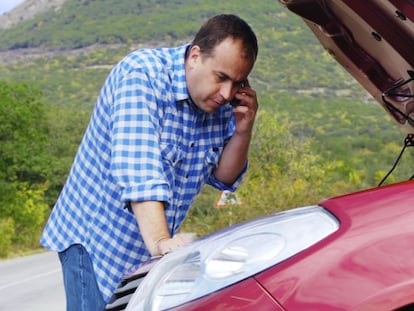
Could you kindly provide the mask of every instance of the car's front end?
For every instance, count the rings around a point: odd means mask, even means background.
[[[414,180],[389,186],[379,187],[322,201],[319,205],[294,209],[236,225],[198,240],[163,257],[150,265],[150,269],[141,268],[126,276],[123,288],[124,294],[130,294],[122,306],[122,293],[112,305],[112,310],[122,310],[128,301],[127,310],[179,310],[183,311],[194,310],[339,310],[402,310],[407,306],[414,307],[414,232]],[[139,288],[132,294],[134,287]]]
[[[308,248],[334,232],[339,228],[338,220],[323,208],[316,206],[312,206],[280,213],[234,226],[199,240],[184,248],[165,256],[147,276],[132,299],[127,310],[165,310],[204,297],[249,278],[287,259]]]

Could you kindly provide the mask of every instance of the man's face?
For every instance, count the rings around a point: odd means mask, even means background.
[[[230,101],[247,78],[254,64],[244,57],[242,46],[240,41],[227,38],[215,47],[211,55],[202,54],[198,45],[192,46],[185,64],[187,86],[191,97],[197,106],[202,110],[208,113],[213,112],[222,105]]]

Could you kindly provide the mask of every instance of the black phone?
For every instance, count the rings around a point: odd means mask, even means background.
[[[240,100],[239,100],[234,97],[230,102],[230,105],[234,107],[235,106],[239,105],[240,104]],[[244,81],[240,83],[240,88],[244,88],[247,84],[247,80]]]
[[[235,98],[235,97],[230,101],[230,105],[234,107],[240,104],[240,100]]]

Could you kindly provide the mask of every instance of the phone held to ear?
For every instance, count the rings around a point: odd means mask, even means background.
[[[240,104],[240,100],[235,98],[235,97],[230,101],[230,105],[234,107]]]
[[[235,98],[235,97],[230,101],[230,105],[234,107],[240,104],[240,100]],[[241,82],[240,85],[240,89],[244,88],[245,86],[246,88],[247,81],[248,80]]]

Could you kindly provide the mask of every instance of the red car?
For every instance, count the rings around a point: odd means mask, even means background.
[[[324,200],[317,205],[294,209],[233,226],[198,240],[189,245],[141,267],[126,278],[107,310],[123,309],[127,303],[128,311],[149,310],[256,310],[329,311],[336,310],[369,311],[414,310],[414,182],[413,180]],[[406,145],[414,146],[414,102],[413,98],[414,62],[414,0],[280,0],[289,10],[300,16],[330,54],[356,78],[396,121],[407,134]]]

